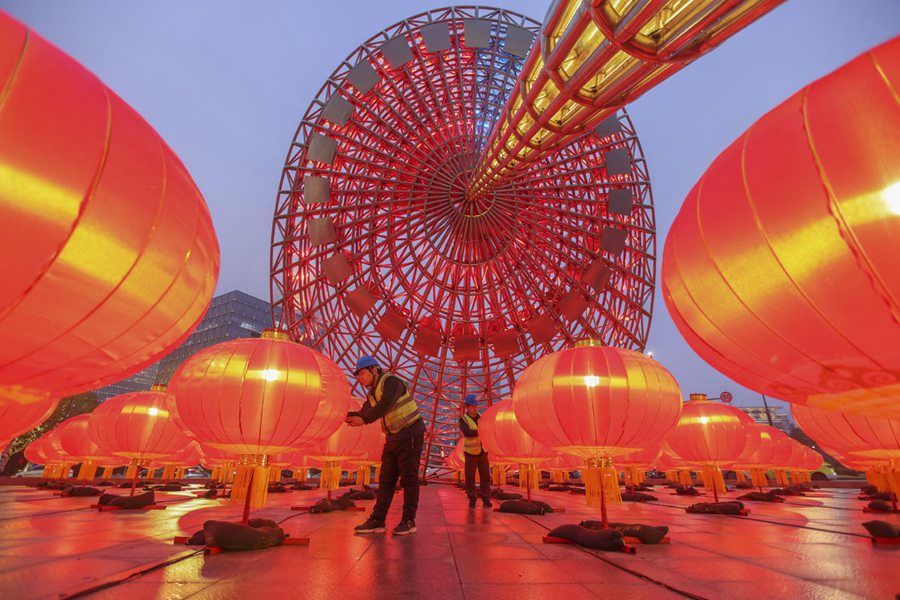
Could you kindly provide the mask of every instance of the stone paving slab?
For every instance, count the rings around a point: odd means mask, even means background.
[[[854,489],[831,489],[814,498],[791,498],[783,504],[748,503],[749,517],[687,514],[683,507],[710,498],[682,498],[657,487],[658,502],[624,504],[610,507],[611,520],[670,526],[671,545],[637,546],[637,555],[591,551],[572,546],[542,543],[542,536],[558,525],[599,518],[598,509],[586,506],[584,496],[538,491],[533,496],[567,511],[540,516],[524,516],[468,507],[464,492],[450,485],[433,484],[423,488],[415,536],[396,537],[389,534],[354,536],[352,527],[366,519],[366,513],[350,512],[311,515],[290,511],[291,505],[310,505],[323,494],[316,490],[269,495],[269,505],[253,514],[278,520],[291,535],[311,537],[311,545],[207,556],[171,542],[174,536],[194,533],[206,519],[239,520],[240,508],[221,500],[198,499],[187,493],[158,493],[167,510],[101,513],[88,508],[95,498],[62,498],[19,486],[0,487],[0,597],[21,600],[62,598],[104,580],[116,585],[90,594],[90,598],[156,599],[161,598],[333,598],[345,589],[350,596],[373,598],[479,599],[684,598],[891,598],[900,591],[900,546],[880,547],[872,545],[860,523],[875,518],[898,522],[898,515],[864,515]],[[389,529],[399,521],[401,498],[397,497],[388,520]],[[159,563],[184,557],[176,563],[154,569]],[[371,508],[372,500],[357,503]]]

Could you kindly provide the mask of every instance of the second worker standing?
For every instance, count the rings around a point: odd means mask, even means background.
[[[466,492],[469,499],[469,507],[475,507],[477,499],[475,488],[475,474],[477,469],[480,480],[480,494],[485,508],[493,506],[490,500],[491,486],[490,469],[488,454],[482,445],[478,433],[478,425],[480,418],[477,409],[478,403],[475,394],[467,394],[464,400],[464,411],[459,421],[461,431],[464,437],[465,474]]]

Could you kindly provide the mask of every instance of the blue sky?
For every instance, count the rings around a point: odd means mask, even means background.
[[[148,120],[183,160],[209,203],[222,248],[222,267],[217,293],[238,289],[269,299],[268,269],[272,214],[284,157],[303,113],[333,69],[361,42],[401,19],[442,5],[420,0],[313,2],[303,0],[251,2],[226,1],[0,0],[0,6],[84,64]],[[805,85],[840,66],[867,49],[900,34],[900,0],[790,0],[710,54],[698,60],[628,107],[642,144],[652,181],[660,258],[665,235],[685,196],[719,152],[758,118]],[[704,364],[680,338],[658,293],[648,349],[677,377],[684,393],[705,392],[715,397],[724,388],[734,393],[737,405],[760,405],[759,395],[736,384]],[[495,1],[491,3],[542,20],[548,0]]]

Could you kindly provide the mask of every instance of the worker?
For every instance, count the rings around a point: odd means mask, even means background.
[[[464,438],[465,474],[466,492],[469,499],[469,508],[475,508],[477,500],[475,489],[475,474],[477,469],[480,481],[480,493],[484,507],[491,507],[490,494],[491,489],[490,468],[487,452],[481,443],[478,432],[478,425],[480,418],[478,411],[478,403],[475,394],[467,394],[464,399],[463,412],[459,422],[460,428]]]
[[[377,360],[370,356],[361,356],[355,365],[354,376],[366,391],[367,399],[359,411],[348,412],[345,422],[351,426],[361,426],[380,420],[386,436],[381,458],[382,462],[375,506],[368,520],[355,528],[355,532],[361,534],[385,532],[385,520],[393,498],[398,479],[403,489],[403,509],[401,523],[391,531],[395,535],[408,535],[416,532],[415,521],[419,497],[418,470],[424,443],[425,426],[407,384],[394,374],[383,371]]]

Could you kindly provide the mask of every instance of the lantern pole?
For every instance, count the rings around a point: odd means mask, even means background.
[[[132,479],[132,485],[130,491],[130,496],[134,496],[140,468],[140,461],[135,461],[135,470],[134,475]]]
[[[766,396],[763,394],[761,394],[764,406],[765,412],[768,422],[769,426],[774,427],[773,421],[770,412],[769,408],[767,404]]]
[[[250,469],[250,476],[243,509],[242,524],[247,525],[249,520],[249,516],[253,481],[255,473],[255,468]],[[232,494],[233,492],[233,483],[232,485]]]
[[[601,518],[603,529],[608,529],[609,525],[608,520],[606,504],[606,497],[605,490],[603,484],[603,476],[601,471],[600,489],[601,509]]]

